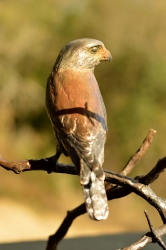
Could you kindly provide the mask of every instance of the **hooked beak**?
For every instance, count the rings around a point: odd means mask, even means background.
[[[106,49],[105,49],[104,53],[102,55],[101,61],[107,61],[111,62],[112,60],[112,56],[110,52]]]

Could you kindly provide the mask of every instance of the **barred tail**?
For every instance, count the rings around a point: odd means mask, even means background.
[[[82,161],[81,166],[80,177],[80,181],[83,188],[83,192],[87,211],[91,219],[96,220],[105,220],[108,216],[109,212],[108,209],[108,205],[106,193],[104,183],[104,175],[103,171],[100,166],[100,174],[102,170],[102,178],[97,176],[97,172],[96,168],[95,171],[89,169],[84,161]]]

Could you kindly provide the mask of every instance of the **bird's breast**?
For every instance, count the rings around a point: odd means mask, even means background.
[[[55,96],[54,103],[55,113],[51,115],[58,117],[66,133],[72,133],[76,131],[79,135],[80,134],[86,133],[87,136],[92,135],[92,131],[95,127],[102,126],[106,130],[106,124],[103,107],[101,101],[101,96],[99,88],[93,72],[71,72],[68,71],[61,73],[54,76],[54,81],[53,85]]]
[[[66,71],[62,73],[55,76],[56,102],[56,105],[58,110],[74,108],[81,108],[87,110],[89,110],[95,112],[101,112],[100,107],[100,93],[97,82],[93,73],[94,72],[78,72]]]

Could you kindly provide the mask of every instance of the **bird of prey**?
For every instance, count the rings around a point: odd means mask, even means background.
[[[102,167],[104,160],[104,148],[107,132],[107,125],[106,110],[99,88],[98,84],[94,75],[94,70],[95,66],[104,61],[111,61],[112,57],[109,51],[107,50],[102,42],[94,39],[83,38],[72,41],[62,48],[58,56],[52,71],[47,81],[46,98],[46,104],[48,115],[51,121],[55,135],[57,151],[56,153],[57,161],[62,152],[65,156],[69,156],[77,169],[80,177],[80,182],[83,188],[84,199],[87,211],[91,219],[98,220],[102,220],[108,218],[108,206],[104,183],[105,176]]]

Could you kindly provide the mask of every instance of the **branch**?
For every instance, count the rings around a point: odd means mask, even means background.
[[[156,132],[155,130],[151,129],[142,144],[140,148],[132,156],[129,160],[125,167],[121,170],[120,174],[116,174],[110,171],[104,170],[106,176],[105,180],[110,183],[109,189],[107,190],[107,194],[108,200],[110,200],[123,197],[133,192],[145,199],[148,202],[157,209],[164,223],[165,223],[166,219],[166,201],[155,195],[155,194],[147,185],[151,183],[157,179],[166,166],[166,157],[160,159],[156,165],[147,175],[143,176],[139,176],[134,179],[129,178],[123,175],[129,174],[139,161],[145,153],[151,144],[153,139]],[[36,160],[10,161],[4,159],[0,155],[0,166],[7,170],[10,170],[17,174],[22,172],[36,170],[41,170],[46,171],[49,173],[53,172],[58,173],[65,173],[74,175],[78,175],[75,166],[67,164],[62,164],[57,162],[58,157],[57,154],[55,155],[44,159]],[[54,235],[50,236],[48,241],[47,250],[55,250],[60,240],[64,237],[75,218],[76,218],[82,214],[86,213],[85,204],[83,203],[78,207],[67,213],[67,215],[58,230]]]
[[[128,161],[124,167],[120,172],[121,175],[127,176],[133,170],[136,165],[140,160],[146,152],[152,143],[153,140],[156,133],[157,133],[154,129],[150,129],[147,135],[143,141],[143,142],[139,149],[130,157]],[[114,187],[114,185],[110,183],[107,183],[106,186],[106,190],[107,190]]]
[[[58,163],[55,159],[57,158],[55,153],[55,155],[44,159],[34,160],[33,159],[27,160],[15,161],[11,161],[4,159],[0,154],[0,166],[5,169],[9,171],[13,171],[15,174],[19,174],[26,171],[41,170],[45,171],[48,173],[53,173],[51,172],[60,173],[64,173],[74,175],[78,175],[77,171],[74,165],[70,164],[66,164]]]
[[[119,187],[113,188],[107,191],[107,196],[108,200],[112,200],[112,199],[124,197],[132,192],[136,192],[135,193],[143,198],[158,210],[164,222],[165,220],[166,210],[166,202],[164,199],[157,197],[153,191],[151,190],[149,186],[146,186],[134,179],[117,174],[106,171],[106,180],[122,186],[124,187]],[[75,219],[79,216],[85,213],[86,213],[86,211],[84,203],[78,207],[67,213],[67,215],[64,220],[55,234],[50,236],[48,241],[47,250],[56,250],[57,246],[61,239],[65,236],[73,221]],[[147,239],[145,237],[145,243],[146,241],[148,245]],[[127,248],[128,250],[131,248]]]
[[[46,250],[56,250],[59,242],[63,239],[71,225],[74,220],[75,219],[79,216],[85,213],[86,213],[85,203],[84,203],[79,206],[71,211],[68,211],[66,216],[61,225],[54,235],[49,236],[49,237]]]
[[[161,237],[165,235],[166,233],[166,225],[164,225],[160,227],[159,228],[154,230],[154,229],[149,232],[145,234],[136,242],[129,246],[122,249],[117,249],[120,250],[140,250],[142,249],[150,243],[154,243],[158,242],[158,239],[161,240],[162,248],[164,249],[166,249],[162,247],[166,247],[165,246],[162,240],[161,239]],[[150,223],[150,229],[152,228],[151,221]],[[145,211],[146,217],[148,217],[146,212]],[[149,217],[148,219],[148,225],[149,223]],[[159,244],[161,243],[159,241]]]
[[[146,211],[143,212],[145,212],[145,216],[146,216],[149,227],[153,238],[155,241],[156,242],[165,250],[166,250],[166,247],[158,232],[153,226],[149,217]]]
[[[151,205],[155,207],[158,211],[164,224],[166,223],[166,200],[157,196],[152,190],[149,185],[145,185],[141,183],[138,182],[138,180],[123,176],[119,174],[112,173],[107,171],[106,180],[107,181],[127,188],[131,191],[129,192],[133,192],[138,195],[144,199]]]
[[[35,160],[31,159],[29,160],[15,161],[11,161],[4,159],[0,154],[0,166],[7,170],[13,171],[14,173],[18,174],[22,172],[36,170],[41,170],[46,171],[49,173],[53,172],[60,173],[65,173],[75,175],[77,175],[77,171],[75,167],[72,165],[66,164],[62,164],[57,162],[57,154],[59,157],[58,153],[53,156],[43,159]],[[156,133],[156,131],[152,129],[150,129],[140,148],[134,154],[129,160],[125,167],[121,170],[120,174],[126,175],[130,173],[134,167],[142,157],[151,144]]]
[[[108,200],[111,200],[116,198],[120,198],[127,195],[132,192],[133,192],[145,199],[148,202],[158,210],[164,222],[165,220],[166,222],[166,201],[156,196],[154,192],[151,190],[149,186],[146,186],[134,179],[127,177],[122,176],[122,175],[109,172],[106,172],[106,180],[109,181],[113,182],[115,184],[121,185],[124,187],[120,187],[114,188],[110,191],[109,189],[107,192],[107,196]],[[48,241],[47,250],[56,250],[58,244],[64,236],[65,236],[73,221],[79,216],[86,213],[85,204],[83,203],[78,207],[67,213],[67,214],[64,220],[60,226],[56,233],[50,236]],[[145,238],[140,242],[145,241],[144,245],[150,243],[149,239]],[[138,248],[125,248],[125,250],[135,250]]]
[[[125,175],[125,176],[129,174],[140,160],[146,152],[152,143],[153,140],[156,133],[158,132],[153,129],[150,129],[147,135],[139,149],[132,155],[128,161],[125,166],[120,172],[120,174]]]
[[[156,180],[165,169],[166,167],[166,157],[163,158],[158,160],[157,164],[155,166],[149,173],[145,175],[140,177],[138,175],[137,179],[142,183],[146,185],[150,184]]]

